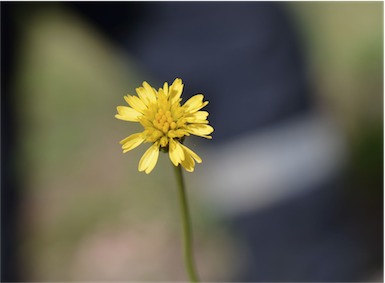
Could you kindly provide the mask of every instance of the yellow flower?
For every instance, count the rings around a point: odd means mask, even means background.
[[[183,145],[183,139],[191,134],[209,139],[213,138],[209,135],[215,130],[208,123],[207,117],[210,114],[206,111],[199,111],[209,103],[203,100],[204,96],[201,94],[194,95],[181,106],[181,96],[183,89],[182,79],[177,78],[169,87],[166,81],[162,87],[157,91],[146,82],[143,82],[143,86],[136,89],[138,96],[127,95],[124,98],[130,107],[124,106],[118,106],[115,118],[126,121],[139,122],[144,128],[143,132],[133,134],[119,142],[122,144],[123,153],[127,152],[135,148],[144,142],[152,143],[151,147],[146,151],[140,160],[138,167],[139,171],[144,171],[148,174],[152,171],[156,164],[158,159],[160,149],[169,153],[170,159],[175,166],[182,165],[187,171],[191,172],[194,170],[195,162],[201,163],[202,161],[200,157],[190,149]]]

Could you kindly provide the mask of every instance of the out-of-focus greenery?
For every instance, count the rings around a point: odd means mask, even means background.
[[[345,132],[350,153],[350,175],[352,186],[360,196],[367,195],[378,205],[382,204],[383,162],[383,40],[383,2],[309,2],[305,3],[290,3],[288,6],[295,16],[298,29],[305,41],[307,57],[311,73],[311,78],[320,101],[320,105],[333,116],[335,120]],[[371,201],[369,205],[375,205]]]
[[[161,156],[158,165],[150,176],[137,172],[137,164],[147,146],[123,155],[118,141],[139,129],[136,124],[115,120],[115,106],[124,104],[123,96],[134,89],[145,79],[151,82],[151,78],[142,72],[135,62],[80,18],[59,5],[19,19],[23,35],[14,88],[17,97],[20,132],[18,164],[23,181],[22,218],[20,229],[23,238],[17,253],[23,261],[26,281],[163,280],[185,280],[180,244],[178,205],[171,165],[165,156]],[[347,132],[359,136],[362,128],[372,125],[377,130],[382,124],[382,52],[383,48],[382,27],[382,3],[346,2],[341,3],[323,2],[302,3],[302,2],[287,3],[303,37],[313,81],[321,104],[336,117]],[[194,197],[193,184],[188,185],[194,223],[198,266],[204,280],[224,280],[240,261],[232,241],[218,224],[211,212]]]
[[[371,126],[382,128],[383,110],[383,2],[322,2],[287,3],[287,7],[291,10],[299,32],[303,39],[312,82],[321,104],[337,118],[350,135],[360,135],[362,129]]]

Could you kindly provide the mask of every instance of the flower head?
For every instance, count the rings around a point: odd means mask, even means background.
[[[160,149],[169,153],[170,159],[175,166],[182,165],[187,171],[191,172],[194,170],[195,162],[202,163],[201,158],[194,152],[183,144],[184,138],[190,134],[210,139],[213,138],[209,135],[215,130],[208,123],[207,116],[208,118],[209,112],[200,110],[209,103],[203,100],[204,96],[201,94],[194,95],[181,106],[181,96],[183,89],[182,79],[177,78],[170,87],[166,81],[162,87],[157,91],[146,82],[143,82],[143,86],[136,89],[138,96],[128,95],[124,97],[129,106],[118,106],[117,111],[116,118],[124,121],[139,122],[144,128],[143,132],[133,134],[120,141],[122,145],[123,153],[127,152],[146,142],[153,144],[150,147],[144,154],[140,160],[138,167],[139,171],[144,171],[148,174],[152,171],[156,164],[158,159]]]

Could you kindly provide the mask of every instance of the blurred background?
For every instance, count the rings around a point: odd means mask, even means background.
[[[123,95],[130,94],[145,80],[156,88],[179,77],[185,82],[184,99],[201,92],[208,100],[209,122],[215,129],[212,142],[191,137],[187,142],[203,159],[193,174],[185,173],[193,222],[196,258],[202,281],[371,281],[383,281],[383,2],[147,2],[91,3],[73,2],[21,3],[1,2],[2,131],[2,233],[1,237],[2,281],[185,281],[181,242],[179,211],[172,166],[165,154],[150,175],[138,173],[137,166],[145,146],[123,155],[118,141],[140,129],[137,125],[115,119],[116,106],[124,104]]]

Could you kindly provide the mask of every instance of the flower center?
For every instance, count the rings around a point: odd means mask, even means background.
[[[173,118],[172,117],[171,113],[168,109],[165,113],[163,110],[164,109],[159,109],[156,115],[155,114],[155,119],[153,120],[153,124],[154,126],[165,134],[171,129],[172,130],[174,130],[175,129],[177,125]]]

